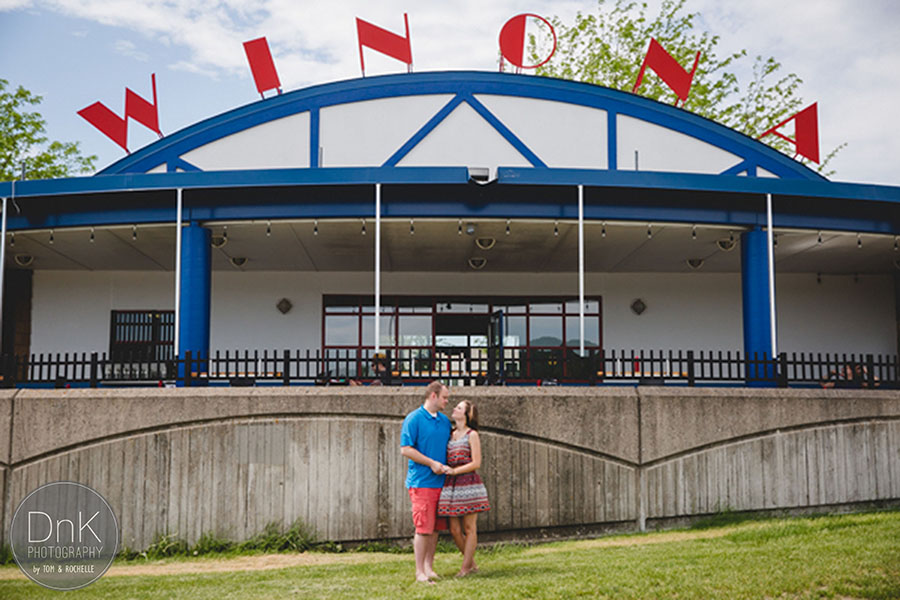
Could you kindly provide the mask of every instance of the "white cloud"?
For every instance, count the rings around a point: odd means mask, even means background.
[[[121,55],[133,58],[139,61],[146,62],[150,59],[147,53],[139,51],[134,43],[128,40],[117,40],[114,45],[114,50]]]

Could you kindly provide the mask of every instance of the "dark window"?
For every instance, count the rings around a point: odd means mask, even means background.
[[[115,310],[111,312],[110,343],[109,351],[111,360],[119,362],[136,361],[161,361],[172,360],[174,355],[174,311],[160,310]]]

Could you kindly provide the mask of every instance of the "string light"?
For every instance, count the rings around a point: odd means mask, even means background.
[[[506,228],[505,233],[506,235],[510,235],[510,221],[511,220],[507,219],[506,224]]]
[[[606,222],[603,222],[602,225],[601,233],[601,237],[604,238],[606,237]]]
[[[271,221],[267,221],[267,228],[266,233],[267,237],[270,237],[271,235]]]
[[[558,221],[554,221],[554,236],[558,236],[559,235],[558,226]]]
[[[777,247],[778,243],[778,239],[777,234],[773,234],[773,247]]]
[[[410,219],[410,235],[414,235],[415,233],[414,224],[414,220],[412,219]]]
[[[89,242],[94,243],[95,241],[95,231],[93,226],[92,228],[91,226]]]
[[[862,247],[861,235],[859,232],[857,235],[857,246],[860,250]]]
[[[647,235],[648,239],[651,239],[652,238],[652,234],[651,223],[648,223],[647,228]]]
[[[898,236],[895,236],[894,239],[893,251],[898,251],[898,248],[900,248],[900,246],[898,246]]]
[[[730,243],[734,244],[734,237],[733,230],[730,230],[729,233],[729,239]]]
[[[362,219],[362,222],[361,235],[366,235],[366,224],[365,219]]]
[[[463,231],[461,218],[458,222],[458,235],[462,235]]]
[[[223,226],[223,233],[222,238],[227,241],[227,226]]]
[[[820,244],[822,243],[822,234],[820,230],[818,233],[817,239],[817,243]]]
[[[49,244],[54,244],[54,231],[52,228],[50,231],[49,240]]]
[[[136,241],[137,239],[137,232],[136,225],[133,225],[132,232],[132,241]]]
[[[15,247],[15,234],[13,231],[11,234],[10,245],[10,247]],[[896,240],[895,242],[895,250],[896,248]]]
[[[315,220],[314,221],[314,227],[313,232],[314,236],[317,236],[318,234],[318,223],[317,219]]]
[[[697,239],[696,225],[695,224],[692,228],[692,239],[695,240]]]

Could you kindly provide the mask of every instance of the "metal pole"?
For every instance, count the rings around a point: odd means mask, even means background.
[[[0,242],[0,332],[2,332],[3,318],[4,283],[6,246],[7,228],[7,197],[2,198],[2,234],[2,242]]]
[[[381,304],[380,299],[381,288],[380,283],[381,266],[380,255],[381,233],[381,184],[377,183],[375,187],[375,319],[374,324],[375,346],[375,353],[380,352],[380,308]]]
[[[578,189],[578,253],[579,301],[579,350],[580,356],[584,357],[585,349],[584,338],[585,324],[584,273],[584,186],[579,184]]]
[[[183,210],[182,188],[177,188],[176,217],[176,239],[175,276],[174,339],[174,348],[175,358],[180,357],[180,321],[181,275],[182,232],[182,214]]]
[[[771,356],[773,360],[777,357],[776,318],[775,293],[774,264],[773,222],[772,213],[772,195],[767,193],[767,234],[768,256],[769,295],[770,313],[771,341]]]

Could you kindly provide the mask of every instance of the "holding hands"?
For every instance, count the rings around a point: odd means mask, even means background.
[[[451,474],[452,469],[448,466],[444,464],[435,461],[431,466],[431,470],[436,474]]]

